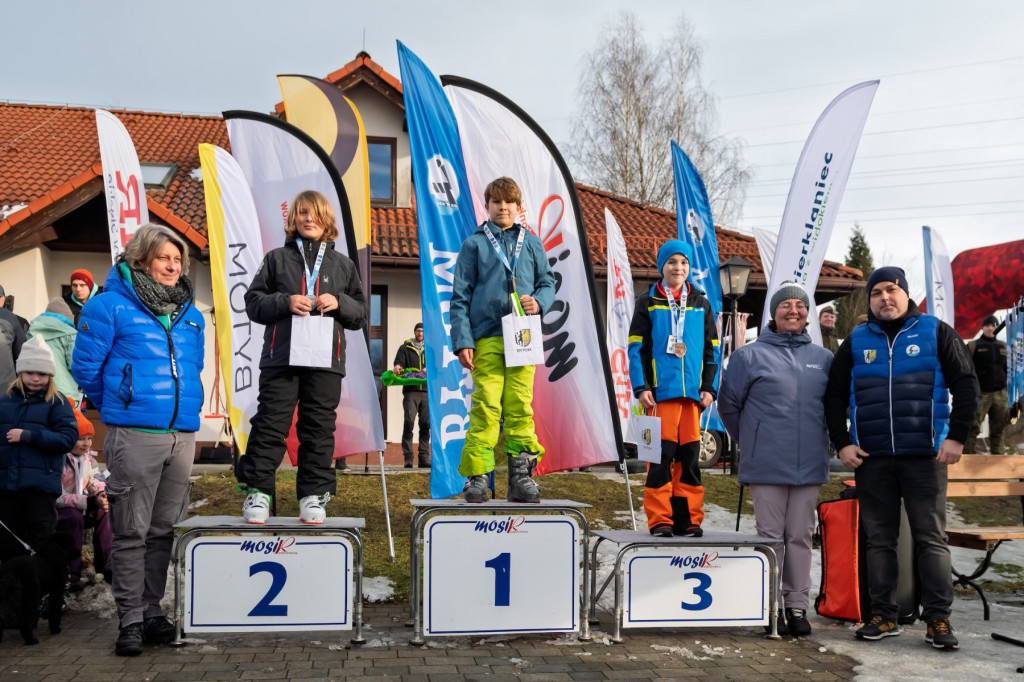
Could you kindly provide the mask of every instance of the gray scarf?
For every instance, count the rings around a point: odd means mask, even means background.
[[[182,274],[175,286],[169,286],[156,282],[146,270],[138,269],[131,269],[132,283],[136,292],[143,304],[158,316],[169,315],[191,299],[193,294],[193,287],[186,274]]]

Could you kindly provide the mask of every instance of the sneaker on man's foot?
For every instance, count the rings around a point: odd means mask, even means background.
[[[703,537],[703,531],[700,525],[696,524],[691,524],[682,530],[679,535],[683,536],[698,537]]]
[[[143,641],[152,644],[165,644],[173,641],[175,634],[175,627],[171,620],[165,616],[162,615],[145,619],[142,626]]]
[[[925,640],[935,648],[946,650],[954,650],[959,648],[959,644],[957,639],[954,635],[948,618],[931,619],[928,622]]]
[[[879,615],[875,615],[864,625],[855,632],[856,639],[875,641],[890,636],[898,636],[901,632],[898,624],[894,621]]]
[[[525,503],[540,503],[540,489],[537,483],[530,477],[536,462],[536,453],[525,451],[516,456],[508,456],[508,484],[507,501]]]
[[[304,497],[299,501],[300,511],[300,519],[303,523],[317,525],[322,524],[326,517],[326,506],[331,498],[331,493],[325,493],[321,495],[311,495]]]
[[[671,524],[659,524],[650,529],[651,536],[669,538],[673,537],[673,530]]]
[[[468,477],[463,490],[464,501],[472,503],[481,503],[486,502],[489,496],[489,478],[488,474],[481,474]]]
[[[120,628],[118,637],[115,644],[115,653],[119,656],[136,656],[142,653],[143,636],[141,623],[135,623]]]
[[[243,504],[243,518],[247,523],[261,525],[265,524],[269,517],[271,500],[270,496],[256,489],[250,489],[246,498]]]
[[[789,634],[796,637],[800,637],[809,636],[813,630],[806,616],[806,610],[797,608],[785,608],[786,622]]]
[[[785,636],[789,634],[786,624],[785,615],[783,609],[779,609],[776,618],[776,631],[779,636]],[[765,634],[770,634],[770,626],[765,624],[764,629]]]

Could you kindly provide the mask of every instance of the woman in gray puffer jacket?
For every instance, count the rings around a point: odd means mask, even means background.
[[[731,436],[739,441],[741,456],[739,481],[749,486],[753,500],[758,535],[771,538],[781,569],[781,592],[785,608],[785,620],[779,619],[781,633],[785,623],[790,634],[804,637],[812,632],[807,618],[815,509],[820,486],[829,480],[829,443],[824,417],[823,401],[833,354],[813,342],[805,331],[810,304],[807,294],[797,283],[785,282],[771,297],[772,320],[756,342],[735,351],[723,376],[718,401],[719,413]]]

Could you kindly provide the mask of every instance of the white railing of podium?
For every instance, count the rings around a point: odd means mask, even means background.
[[[645,548],[657,548],[662,550],[679,549],[750,548],[764,555],[768,562],[769,571],[768,590],[769,594],[768,613],[769,638],[778,639],[776,619],[779,601],[779,571],[776,554],[772,548],[770,539],[761,536],[728,532],[707,532],[701,537],[677,536],[669,538],[655,537],[644,531],[594,531],[595,541],[592,547],[589,622],[596,624],[597,604],[609,583],[614,579],[614,628],[612,641],[622,642],[621,630],[624,618],[623,599],[623,560],[629,554]],[[614,562],[613,569],[598,590],[597,585],[597,550],[605,540],[620,546]],[[651,627],[684,626],[666,621],[651,622]],[[724,620],[717,626],[740,625],[739,622]],[[679,567],[685,569],[687,561],[679,561]]]
[[[577,600],[579,627],[572,630],[578,630],[580,640],[586,641],[590,639],[587,615],[589,592],[588,572],[590,568],[588,548],[590,531],[588,523],[582,511],[592,505],[566,500],[543,500],[537,504],[515,503],[502,500],[491,500],[478,504],[458,499],[413,499],[409,501],[413,508],[410,531],[410,624],[413,628],[413,634],[410,644],[417,645],[423,644],[424,629],[421,608],[421,598],[420,562],[424,542],[423,533],[430,517],[449,512],[462,516],[486,516],[490,518],[497,514],[510,514],[537,517],[557,515],[569,515],[579,522],[582,544],[581,559],[582,565],[582,575],[579,585],[581,595]],[[499,570],[488,561],[488,568],[494,568],[496,582]],[[503,632],[531,632],[531,630],[503,630]],[[458,634],[474,634],[467,631]]]
[[[365,643],[362,633],[362,590],[363,568],[361,530],[365,528],[365,518],[328,517],[323,524],[304,524],[298,518],[286,517],[272,517],[263,525],[246,523],[240,516],[195,516],[175,525],[175,529],[182,532],[175,535],[172,551],[172,562],[174,570],[175,636],[172,646],[182,646],[186,643],[182,638],[186,611],[182,591],[182,572],[185,564],[187,547],[195,540],[204,536],[246,536],[267,535],[300,536],[333,536],[347,539],[352,545],[352,570],[354,583],[351,594],[353,636],[351,643],[357,645]],[[339,628],[295,627],[286,629],[314,630]],[[264,596],[264,601],[271,602],[273,589]],[[217,631],[248,631],[244,628],[236,629],[222,629]],[[276,582],[280,576],[274,575],[275,586],[281,588]]]

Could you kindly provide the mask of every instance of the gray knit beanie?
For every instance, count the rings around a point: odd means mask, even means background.
[[[63,298],[59,297],[56,297],[50,300],[45,310],[45,312],[53,313],[61,315],[69,319],[73,319],[73,314],[70,308]]]
[[[783,301],[794,299],[800,300],[810,308],[809,298],[805,290],[797,283],[790,281],[785,281],[779,287],[772,296],[770,300],[770,305],[771,317],[774,318],[776,309]]]
[[[42,336],[32,336],[22,347],[16,365],[16,371],[19,375],[24,372],[36,372],[53,376],[57,372],[53,353],[47,345]]]

